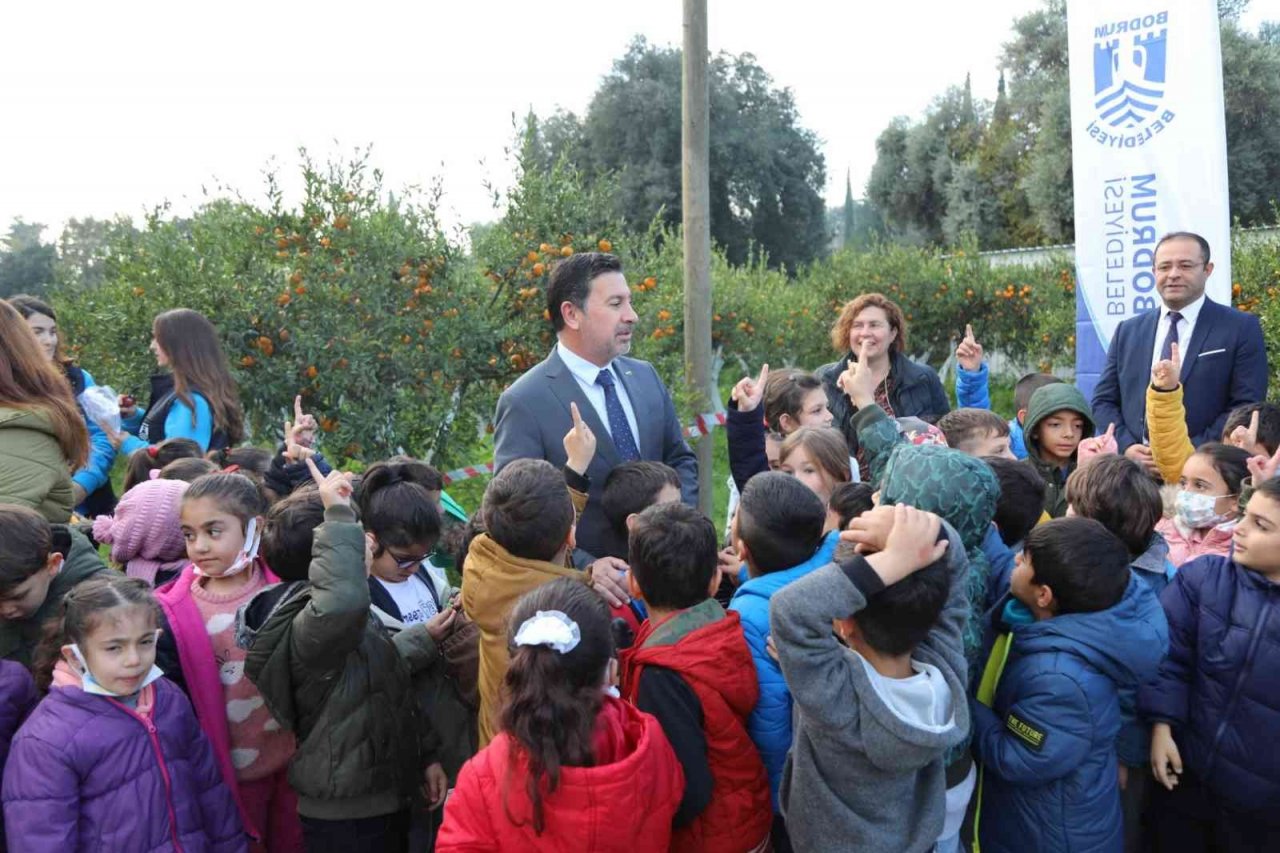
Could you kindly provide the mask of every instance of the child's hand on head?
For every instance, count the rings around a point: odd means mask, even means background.
[[[744,377],[733,388],[730,397],[736,403],[739,412],[748,412],[753,411],[759,407],[762,401],[769,372],[769,364],[763,364],[758,378]]]
[[[867,350],[870,345],[869,341],[864,340],[861,344],[858,361],[851,361],[846,369],[839,377],[837,383],[857,409],[874,404],[876,380],[868,363]]]
[[[868,558],[868,562],[887,586],[896,583],[912,573],[932,564],[944,555],[949,545],[948,539],[938,539],[942,521],[937,515],[908,506],[899,504],[889,508],[892,512],[892,527],[887,536],[882,550]]]
[[[864,555],[878,552],[884,549],[894,523],[894,507],[887,505],[881,505],[877,504],[873,509],[851,519],[845,531],[841,532],[840,539],[855,544],[857,552]]]
[[[573,422],[573,426],[565,436],[563,441],[567,459],[567,467],[581,475],[585,475],[587,469],[596,452],[597,439],[593,432],[582,418],[576,403],[571,402],[570,406]]]
[[[1178,387],[1180,380],[1180,356],[1178,343],[1174,342],[1171,346],[1171,355],[1170,359],[1158,361],[1152,368],[1152,384],[1158,391],[1173,391]]]
[[[957,361],[962,368],[969,372],[978,372],[981,368],[984,353],[982,347],[976,340],[971,325],[966,324],[965,336],[957,347],[956,354]]]
[[[326,510],[334,506],[350,506],[353,492],[352,475],[344,472],[332,471],[326,476],[321,474],[315,463],[311,458],[307,458],[305,462],[312,476],[313,481],[317,483],[323,506]]]

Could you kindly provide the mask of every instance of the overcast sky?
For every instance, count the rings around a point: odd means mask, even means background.
[[[182,212],[200,201],[201,187],[229,183],[251,199],[262,198],[262,170],[274,159],[287,175],[296,171],[298,145],[321,158],[372,143],[374,164],[383,169],[389,189],[444,179],[446,219],[462,223],[494,218],[483,181],[506,185],[512,174],[503,150],[513,138],[512,113],[548,115],[559,107],[581,114],[613,61],[637,33],[659,44],[680,44],[680,0],[505,2],[241,2],[7,3],[0,81],[0,232],[15,215],[58,228],[68,217],[139,215],[166,199]],[[895,115],[919,116],[933,97],[971,72],[976,96],[995,97],[998,55],[1014,18],[1040,6],[1040,0],[837,2],[833,0],[710,0],[710,48],[754,53],[778,85],[794,90],[802,124],[818,133],[826,156],[829,204],[842,202],[847,168],[858,197],[874,162],[874,138]],[[1280,18],[1280,0],[1254,0],[1244,25]]]

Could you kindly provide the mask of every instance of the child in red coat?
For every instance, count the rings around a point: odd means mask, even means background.
[[[676,816],[671,850],[705,853],[739,853],[769,849],[772,816],[770,790],[762,760],[747,731],[747,720],[758,700],[759,690],[755,667],[737,612],[726,612],[711,596],[719,581],[716,533],[710,521],[695,509],[676,503],[653,506],[632,519],[629,544],[631,595],[644,600],[650,612],[631,648],[622,654],[622,695],[658,718],[683,767],[686,785]]]
[[[524,594],[511,614],[510,664],[506,673],[499,735],[460,770],[455,790],[446,803],[444,821],[436,842],[436,851],[589,851],[663,853],[670,847],[672,821],[684,788],[681,768],[656,719],[605,693],[612,678],[614,653],[607,607],[597,594],[576,580],[559,579]]]

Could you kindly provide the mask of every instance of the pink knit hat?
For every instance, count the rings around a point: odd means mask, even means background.
[[[141,578],[153,584],[159,571],[178,567],[186,563],[186,551],[180,525],[181,500],[189,484],[180,480],[155,479],[140,482],[123,495],[117,505],[115,516],[98,516],[93,523],[94,539],[111,545],[111,560],[125,566],[127,576]]]

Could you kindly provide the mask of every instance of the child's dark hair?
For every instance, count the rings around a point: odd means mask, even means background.
[[[574,508],[562,473],[543,459],[518,459],[505,466],[489,484],[483,497],[481,514],[485,531],[492,540],[514,556],[533,560],[550,561],[562,550],[574,524]]]
[[[1033,574],[1032,583],[1049,586],[1053,592],[1057,615],[1097,612],[1110,608],[1122,599],[1130,579],[1130,553],[1123,542],[1096,519],[1082,517],[1069,517],[1050,520],[1037,526],[1026,538],[1024,553],[1030,561]]]
[[[122,492],[126,492],[136,484],[150,478],[150,472],[164,467],[177,459],[202,457],[202,447],[195,441],[185,438],[172,438],[133,452],[128,458],[125,475],[122,485]]]
[[[52,680],[53,670],[61,655],[62,645],[82,643],[96,628],[105,612],[120,606],[140,606],[150,613],[158,629],[161,622],[160,609],[150,585],[144,579],[127,577],[116,572],[104,572],[86,580],[72,588],[63,598],[58,616],[45,623],[41,642],[35,653],[33,671],[37,685],[41,691],[47,691]]]
[[[1034,528],[1043,513],[1046,484],[1031,462],[1024,460],[1014,460],[1003,457],[983,457],[983,461],[993,469],[1000,486],[1000,495],[993,520],[1005,545],[1011,547],[1024,541],[1028,533]]]
[[[205,457],[222,469],[235,473],[242,473],[258,481],[270,469],[273,457],[272,453],[266,449],[250,446],[216,449],[208,452]]]
[[[218,472],[218,466],[207,459],[199,457],[190,457],[175,460],[161,468],[158,475],[160,479],[180,480],[190,483],[202,476]]]
[[[1241,448],[1217,442],[1207,442],[1196,449],[1195,455],[1206,456],[1215,470],[1225,481],[1229,495],[1239,495],[1243,479],[1250,476],[1247,464],[1250,457],[1248,452]]]
[[[601,504],[604,515],[616,533],[625,538],[627,534],[626,520],[630,515],[639,513],[653,504],[659,492],[668,485],[680,489],[679,476],[673,468],[662,463],[650,461],[635,461],[616,466],[607,475],[604,483]]]
[[[1222,440],[1226,441],[1237,427],[1249,427],[1254,410],[1259,413],[1257,440],[1269,455],[1273,455],[1280,444],[1280,406],[1267,402],[1241,405],[1230,412],[1223,428]]]
[[[805,398],[814,390],[823,388],[821,380],[814,374],[795,368],[785,368],[770,373],[765,385],[763,398],[764,418],[768,429],[775,433],[782,433],[781,418],[785,413],[797,421],[802,412]]]
[[[439,484],[439,473],[424,463],[402,457],[374,464],[364,472],[357,498],[362,522],[366,530],[374,534],[378,542],[376,556],[381,556],[387,547],[416,547],[433,548],[440,537],[441,519],[430,489],[423,485],[423,481]]]
[[[761,472],[752,477],[743,490],[737,512],[737,534],[748,548],[753,568],[763,575],[797,566],[811,558],[822,542],[826,511],[820,499],[806,486],[793,476],[779,472]]]
[[[600,597],[579,581],[562,577],[524,594],[513,607],[509,624],[510,661],[505,678],[505,700],[500,711],[499,726],[514,740],[516,752],[526,755],[528,762],[527,793],[532,804],[532,826],[537,835],[545,829],[542,797],[557,790],[562,768],[594,765],[594,728],[602,702],[605,671],[614,653],[608,608]],[[540,611],[558,611],[577,624],[580,637],[577,645],[565,653],[544,645],[515,645],[515,637],[521,626]],[[515,823],[504,794],[504,812]],[[508,763],[509,774],[518,762]]]
[[[12,504],[0,504],[0,542],[4,543],[0,550],[0,597],[7,596],[12,590],[25,582],[46,565],[50,554],[57,551],[66,556],[70,546],[70,534],[64,527],[55,528],[42,516],[29,508]]]
[[[948,446],[963,452],[967,450],[966,445],[972,442],[985,440],[991,437],[1004,437],[1010,434],[1009,426],[1005,420],[989,410],[974,408],[960,408],[947,413],[936,423],[946,438]]]
[[[1280,502],[1280,477],[1274,477],[1264,481],[1256,486],[1254,494],[1262,494],[1274,501]]]
[[[324,522],[324,507],[319,491],[314,488],[302,488],[292,493],[271,507],[266,513],[260,549],[262,558],[283,581],[302,581],[308,579],[315,530]]]
[[[948,556],[944,555],[936,561],[889,586],[869,599],[865,607],[852,616],[867,644],[878,652],[889,655],[902,655],[911,653],[926,637],[935,624],[949,596],[951,581]],[[939,532],[939,540],[947,539],[946,528]]]
[[[711,581],[717,570],[718,552],[716,533],[713,524],[697,510],[680,503],[651,506],[638,515],[630,532],[628,548],[630,570],[647,604],[662,609],[681,609],[693,606],[708,598]]]
[[[1060,384],[1062,380],[1050,374],[1042,373],[1029,373],[1022,376],[1015,385],[1014,392],[1015,415],[1027,409],[1031,398],[1035,391],[1042,387],[1052,384]]]
[[[183,505],[202,498],[214,501],[220,510],[238,518],[244,528],[251,519],[266,513],[267,503],[258,484],[248,477],[238,473],[219,472],[202,476],[192,482],[183,496]]]
[[[1110,454],[1094,458],[1071,474],[1066,483],[1067,501],[1078,516],[1097,521],[1121,541],[1133,559],[1147,550],[1152,535],[1163,514],[1163,504],[1157,484],[1138,464],[1123,456]]]
[[[874,507],[874,490],[871,484],[860,482],[839,483],[833,490],[828,503],[828,510],[836,513],[839,531],[846,529],[851,521]]]

